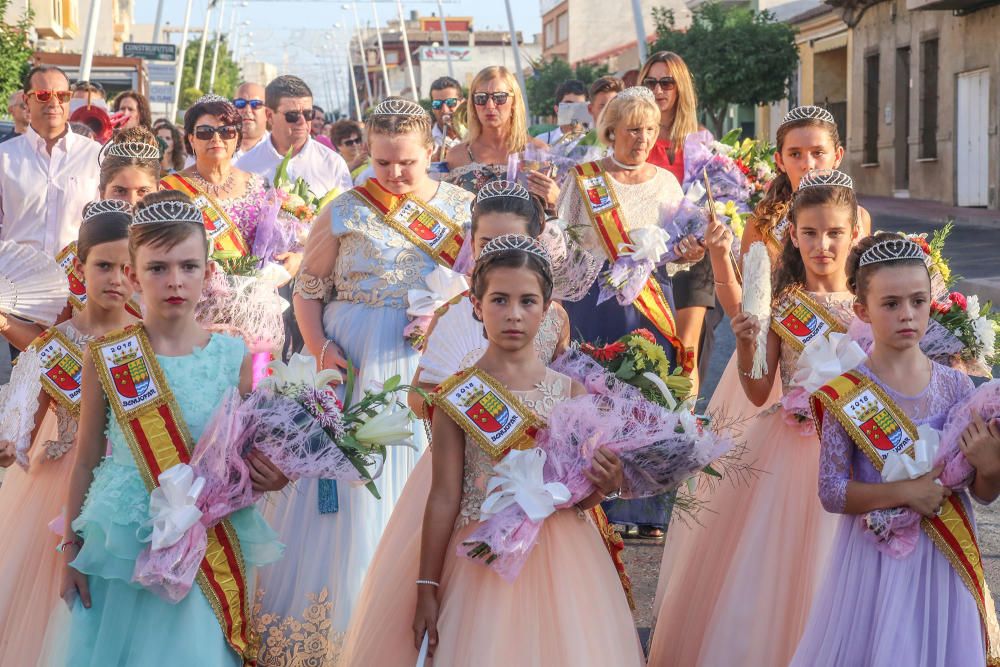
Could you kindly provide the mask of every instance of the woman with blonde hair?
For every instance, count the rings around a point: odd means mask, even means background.
[[[529,142],[544,148],[545,144],[530,137],[527,132],[526,108],[521,91],[513,74],[504,66],[491,66],[480,71],[471,82],[469,98],[474,106],[474,111],[468,114],[468,133],[465,141],[449,150],[447,161],[449,172],[444,179],[474,193],[488,182],[506,178],[508,155],[522,151]]]

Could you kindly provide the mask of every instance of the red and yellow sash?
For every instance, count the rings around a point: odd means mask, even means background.
[[[436,262],[448,268],[452,268],[463,243],[461,228],[452,221],[447,215],[410,194],[400,196],[389,192],[374,179],[368,179],[364,184],[355,187],[353,191],[382,219],[392,228],[431,257]]]
[[[431,396],[433,405],[442,410],[487,453],[495,460],[501,459],[510,449],[526,450],[535,447],[535,435],[542,424],[536,415],[494,378],[479,368],[471,367],[444,381]]]
[[[76,310],[82,310],[87,300],[85,279],[83,275],[76,270],[75,261],[78,256],[77,242],[73,241],[61,250],[56,257],[57,262],[67,275],[70,291],[69,301]],[[142,315],[138,304],[133,299],[125,303],[125,310],[136,317],[141,319]]]
[[[881,471],[890,452],[912,453],[913,444],[918,438],[916,426],[888,396],[880,386],[859,372],[850,371],[836,378],[812,395],[811,402],[817,428],[821,432],[825,410],[832,413],[858,447],[869,459],[876,470]],[[930,519],[922,518],[921,526],[937,547],[946,557],[973,596],[980,611],[987,648],[987,655],[991,654],[988,626],[988,605],[994,604],[987,592],[981,555],[972,521],[961,499],[961,494],[953,494],[946,499],[939,515]]]
[[[795,287],[784,295],[779,302],[771,320],[771,327],[783,340],[791,345],[796,351],[801,352],[809,341],[820,335],[828,335],[832,332],[844,333],[847,329],[835,316],[803,290]]]
[[[624,221],[624,216],[614,191],[599,163],[591,162],[575,166],[575,178],[593,226],[604,247],[609,260],[613,262],[618,259],[621,245],[631,243]],[[693,351],[686,349],[681,340],[677,337],[675,324],[669,304],[658,282],[651,276],[633,304],[677,350],[679,357],[678,362],[686,373],[693,369]]]
[[[178,464],[190,462],[190,455],[194,442],[141,324],[136,324],[92,342],[89,347],[110,405],[126,438],[148,491],[157,487],[159,474]],[[255,664],[260,641],[252,626],[246,572],[239,539],[230,521],[224,520],[208,530],[208,546],[197,576],[199,585],[212,607],[229,644],[248,666]]]
[[[250,249],[238,228],[222,207],[213,197],[184,177],[175,173],[164,177],[160,182],[161,188],[181,191],[190,195],[196,205],[202,212],[204,218],[206,231],[213,248],[212,255],[224,258],[241,257],[250,254]]]
[[[36,350],[42,363],[42,369],[40,377],[42,388],[54,400],[65,408],[75,417],[79,417],[81,392],[82,360],[82,350],[64,334],[53,326],[39,336],[31,345],[32,349]]]

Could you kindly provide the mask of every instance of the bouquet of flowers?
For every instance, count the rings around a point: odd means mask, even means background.
[[[508,158],[507,171],[507,181],[517,182],[524,187],[528,188],[527,174],[532,171],[537,171],[561,183],[577,162],[572,158],[562,155],[557,151],[547,147],[538,147],[534,145],[527,145],[523,152],[510,154]]]
[[[277,168],[273,182],[273,188],[281,203],[281,210],[302,222],[309,223],[324,206],[337,196],[340,192],[336,188],[319,197],[313,194],[307,182],[299,176],[293,183],[288,174],[288,165],[293,155],[293,148],[290,148]]]
[[[355,380],[352,368],[348,369],[343,403],[329,384],[340,381],[340,372],[328,370],[316,372],[313,358],[295,354],[288,365],[276,361],[271,364],[272,375],[244,401],[235,389],[229,391],[194,447],[190,464],[179,464],[161,473],[150,499],[150,545],[137,559],[133,580],[172,602],[182,600],[190,589],[207,546],[207,531],[231,514],[255,503],[259,496],[253,491],[246,456],[252,451],[260,451],[290,479],[321,478],[364,484],[376,498],[380,498],[374,480],[379,477],[388,446],[404,443],[411,435],[409,410],[399,408],[395,394],[409,390],[393,377],[377,391],[365,391],[358,403],[349,402]]]
[[[942,299],[946,297],[949,289],[959,277],[953,275],[947,260],[942,256],[946,240],[953,230],[953,223],[949,222],[942,228],[934,231],[929,242],[926,234],[908,234],[904,232],[898,233],[919,246],[927,256],[926,261],[931,278],[932,296],[935,299]]]
[[[957,292],[951,292],[945,301],[934,301],[931,306],[931,319],[941,325],[940,334],[944,339],[937,345],[945,345],[957,339],[963,347],[949,365],[963,370],[970,375],[992,378],[992,366],[1000,362],[1000,357],[996,349],[996,337],[1000,324],[1000,316],[993,312],[990,301],[980,307],[978,295],[967,295]],[[929,327],[928,334],[932,333]]]
[[[746,202],[751,212],[764,196],[771,182],[776,177],[776,167],[774,159],[775,147],[766,141],[747,138],[740,139],[741,130],[737,128],[730,131],[719,140],[716,150],[724,152],[728,149],[728,156],[733,159],[737,167],[744,175],[750,187],[750,194]]]
[[[613,342],[598,348],[587,342],[580,346],[580,351],[598,363],[616,379],[636,387],[645,399],[672,410],[676,410],[689,401],[693,383],[689,377],[683,374],[680,368],[670,369],[670,363],[664,351],[651,332],[646,329],[637,329]],[[597,374],[587,379],[600,379]],[[588,387],[588,391],[594,392],[596,387]]]

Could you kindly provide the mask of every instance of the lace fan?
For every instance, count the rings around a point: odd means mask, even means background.
[[[474,364],[485,351],[489,343],[483,334],[483,325],[474,319],[471,301],[466,297],[450,306],[444,314],[439,317],[426,343],[425,349],[419,364],[421,382],[439,383],[456,373]]]
[[[66,275],[53,258],[31,247],[10,241],[0,241],[0,312],[38,322],[45,325],[52,325],[65,307],[69,296],[69,289]]]

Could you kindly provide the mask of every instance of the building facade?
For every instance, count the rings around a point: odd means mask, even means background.
[[[56,53],[81,53],[92,0],[12,0],[3,18],[6,23],[14,23],[30,7],[34,15],[35,47],[40,51]],[[134,0],[102,0],[100,7],[95,55],[121,55],[121,44],[131,39],[134,11]]]

